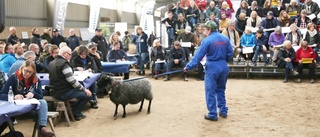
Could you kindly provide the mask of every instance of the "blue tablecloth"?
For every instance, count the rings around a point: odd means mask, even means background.
[[[83,81],[80,81],[83,85],[85,88],[89,88],[100,76],[100,73],[94,73],[93,75],[87,78]],[[43,86],[48,85],[50,85],[49,74],[50,73],[37,73],[38,78],[40,79],[41,83]]]
[[[37,105],[30,105],[32,104],[24,105],[16,105],[12,103],[12,104],[6,101],[4,101],[0,100],[0,124],[1,124],[9,120],[10,118],[11,117],[20,115],[28,112],[32,110],[33,109],[35,109]]]
[[[134,61],[127,61],[123,62],[102,62],[103,72],[119,73],[129,73],[130,70],[129,65],[135,64],[138,62]]]

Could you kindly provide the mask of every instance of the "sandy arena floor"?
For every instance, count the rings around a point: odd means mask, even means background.
[[[193,78],[189,78],[189,82],[183,82],[180,75],[167,82],[163,82],[162,79],[156,80],[150,78],[153,87],[154,99],[152,103],[151,114],[148,115],[146,111],[148,101],[144,104],[144,108],[142,112],[138,113],[139,105],[127,105],[127,118],[121,118],[122,112],[122,107],[119,107],[119,118],[115,120],[112,118],[115,106],[107,97],[99,100],[99,110],[89,109],[84,112],[88,118],[72,123],[71,127],[67,127],[67,123],[64,120],[55,127],[58,137],[94,137],[119,136],[123,137],[134,136],[164,136],[173,136],[200,137],[205,136],[228,137],[268,137],[272,136],[281,137],[315,137],[320,136],[320,99],[319,83],[312,84],[306,79],[300,84],[293,83],[292,80],[285,84],[280,79],[274,80],[261,80],[229,79],[227,85],[226,96],[229,109],[228,118],[226,119],[221,118],[216,122],[206,121],[203,117],[207,112],[204,97],[204,88],[203,81],[197,81]],[[24,133],[26,137],[31,136],[33,128],[33,122],[30,120],[19,120],[15,128]]]

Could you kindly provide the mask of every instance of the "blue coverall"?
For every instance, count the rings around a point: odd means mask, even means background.
[[[217,107],[216,102],[218,103],[218,107],[220,111],[221,115],[227,116],[228,108],[226,105],[225,94],[226,84],[229,71],[227,64],[233,57],[233,50],[229,39],[225,36],[216,31],[210,33],[210,35],[203,40],[198,50],[195,54],[194,58],[186,66],[186,70],[190,70],[197,66],[204,56],[206,55],[205,78],[205,93],[207,108],[209,111],[208,116],[213,119],[217,119]]]

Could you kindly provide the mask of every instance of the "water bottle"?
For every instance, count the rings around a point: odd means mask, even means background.
[[[10,103],[14,103],[14,95],[12,89],[12,87],[10,86],[8,94],[8,102]]]

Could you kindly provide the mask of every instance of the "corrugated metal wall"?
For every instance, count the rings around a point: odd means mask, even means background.
[[[6,26],[46,26],[47,14],[47,1],[45,0],[6,0],[6,23],[5,21]]]
[[[83,5],[71,3],[69,3],[67,9],[67,13],[65,23],[65,27],[73,27],[84,28],[89,27],[89,18],[90,10],[88,5]]]

